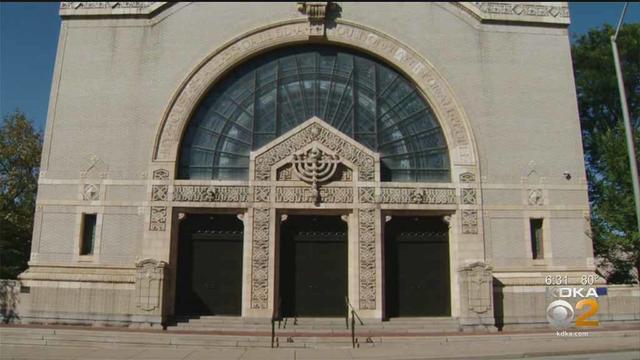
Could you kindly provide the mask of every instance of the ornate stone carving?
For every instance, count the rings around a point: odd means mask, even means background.
[[[459,178],[461,183],[471,183],[476,181],[475,175],[473,173],[469,172],[465,172],[465,173],[460,174]]]
[[[154,206],[156,207],[151,207],[150,220],[149,231],[165,231],[166,227],[167,213],[167,207],[162,207]]]
[[[336,8],[336,4],[331,2],[298,2],[298,11],[308,16],[309,24],[309,37],[324,36],[325,30],[325,19],[330,11]]]
[[[253,224],[252,257],[251,255],[251,309],[264,309],[268,308],[268,285],[269,261],[270,213],[271,209],[254,209]]]
[[[478,234],[478,215],[476,210],[461,210],[462,224],[462,234]]]
[[[148,258],[140,260],[135,263],[136,271],[135,290],[136,288],[136,304],[137,308],[147,311],[152,311],[160,308],[165,271],[167,264],[168,263]]]
[[[217,186],[195,185],[174,185],[173,201],[198,202],[248,202],[248,187],[244,186]]]
[[[298,178],[303,181],[311,184],[311,195],[315,198],[314,202],[319,203],[321,199],[318,185],[325,182],[333,177],[340,162],[339,156],[324,153],[316,146],[314,146],[307,151],[302,153],[294,154],[292,162],[294,171]]]
[[[371,187],[360,187],[359,189],[358,187],[359,198],[359,202],[362,203],[374,203],[375,201],[375,188]]]
[[[82,199],[88,201],[94,201],[99,200],[100,194],[100,189],[99,185],[91,184],[86,184],[83,186]]]
[[[447,224],[450,229],[452,225],[452,219],[453,219],[451,215],[444,215],[442,221]]]
[[[291,164],[288,164],[278,169],[277,174],[277,180],[280,181],[288,181],[293,180],[293,169]]]
[[[321,202],[328,203],[353,203],[353,189],[344,187],[323,187],[319,189],[319,194],[317,195],[310,189],[306,187],[278,187],[276,190],[276,202],[285,203],[317,203]]]
[[[167,201],[168,199],[168,185],[152,185],[152,201]]]
[[[457,204],[457,199],[455,189],[443,188],[381,188],[380,199],[380,203],[413,204]]]
[[[461,276],[465,286],[467,301],[467,306],[469,310],[477,314],[484,314],[488,312],[492,309],[492,296],[493,286],[492,267],[482,262],[475,262],[460,269]]]
[[[258,186],[254,187],[254,201],[257,202],[266,202],[270,201],[270,187],[266,186]]]
[[[368,309],[376,309],[376,251],[375,236],[376,232],[375,209],[361,209],[359,212],[359,237],[358,241],[359,245],[359,304],[361,310]]]
[[[83,171],[81,171],[80,176],[82,178],[106,178],[108,171],[108,165],[103,161],[95,154],[91,154],[86,161],[86,163]]]
[[[544,202],[543,197],[543,193],[541,189],[530,189],[528,192],[528,204],[531,205],[537,205],[535,206],[543,205]]]
[[[584,227],[584,231],[585,235],[591,239],[593,239],[593,233],[591,223],[591,216],[589,211],[585,211],[584,213],[583,211]]]
[[[462,189],[461,190],[462,204],[469,205],[476,204],[477,199],[477,195],[476,189],[464,188]]]
[[[316,141],[333,151],[341,158],[346,160],[358,166],[359,180],[364,181],[373,181],[374,177],[375,165],[374,158],[331,131],[317,123],[313,123],[265,152],[257,156],[255,160],[255,179],[265,181],[271,180],[271,169],[274,164],[296,152],[311,142]]]
[[[160,169],[153,171],[153,176],[152,176],[154,180],[168,180],[169,178],[169,173],[167,170],[163,169]]]

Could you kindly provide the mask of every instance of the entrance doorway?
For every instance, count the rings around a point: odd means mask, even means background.
[[[176,292],[176,315],[241,315],[241,310],[243,235],[243,224],[235,215],[217,214],[188,214],[180,225],[178,252]]]
[[[339,216],[317,216],[289,215],[286,221],[281,224],[280,234],[279,279],[280,316],[285,317],[316,316],[343,316],[345,312],[345,298],[347,294],[347,224],[343,222]]]
[[[450,316],[450,289],[448,225],[442,221],[442,217],[393,216],[391,220],[385,224],[385,317]]]

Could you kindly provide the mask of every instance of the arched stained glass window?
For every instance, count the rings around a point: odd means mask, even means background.
[[[242,64],[211,89],[195,111],[182,142],[178,175],[182,179],[203,179],[240,180],[248,178],[249,152],[257,149],[313,116],[318,117],[369,148],[381,153],[382,181],[417,182],[450,181],[448,150],[442,130],[434,114],[416,87],[398,72],[372,57],[346,49],[327,46],[298,46],[275,50]]]

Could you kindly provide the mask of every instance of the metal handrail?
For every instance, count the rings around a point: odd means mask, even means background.
[[[357,313],[356,311],[350,303],[348,297],[345,296],[345,300],[347,308],[346,319],[345,317],[347,328],[348,330],[349,328],[349,312],[351,315],[351,329],[352,347],[354,348],[356,347],[355,328],[356,324],[355,319],[357,318],[361,326],[364,326],[364,323]]]

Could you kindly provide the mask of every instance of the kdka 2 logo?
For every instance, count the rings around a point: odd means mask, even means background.
[[[575,318],[575,327],[595,327],[599,326],[599,321],[589,319],[598,313],[599,305],[597,298],[601,295],[605,295],[600,289],[592,288],[557,287],[549,289],[552,297],[556,299],[549,304],[546,310],[546,316],[549,323],[560,330],[571,326]],[[569,299],[579,299],[576,303],[575,308],[567,301]],[[576,314],[577,310],[581,313]],[[602,290],[606,291],[606,288]]]

